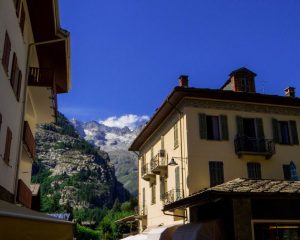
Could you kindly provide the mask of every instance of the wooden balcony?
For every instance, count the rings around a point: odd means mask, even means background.
[[[18,189],[17,198],[18,202],[25,206],[25,207],[30,208],[31,208],[32,200],[32,193],[29,187],[27,187],[25,183],[20,179],[18,181]]]
[[[169,191],[165,193],[164,193],[162,197],[163,203],[165,205],[172,203],[179,200],[183,198],[183,194],[182,189],[173,189]]]
[[[150,164],[151,170],[154,174],[158,174],[158,175],[167,171],[167,165],[168,167],[167,159],[166,157],[161,155],[159,153],[151,159]]]
[[[48,69],[38,68],[34,67],[30,67],[29,70],[28,81],[28,85],[30,86],[49,87],[53,87],[54,83],[54,73],[52,70]]]
[[[23,141],[26,148],[29,154],[32,159],[35,159],[36,153],[36,147],[35,140],[34,138],[28,122],[26,121],[24,122],[23,137]]]
[[[251,138],[244,136],[240,137],[235,138],[235,150],[236,154],[240,157],[243,155],[258,155],[263,156],[267,159],[269,159],[275,152],[275,145],[273,140],[267,139]]]
[[[151,181],[150,180],[155,178],[155,174],[151,171],[150,165],[147,163],[148,164],[144,164],[142,167],[142,169],[141,174],[142,172],[142,178],[147,181]]]

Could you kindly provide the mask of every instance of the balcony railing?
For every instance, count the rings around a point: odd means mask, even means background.
[[[149,164],[147,163],[148,164],[144,164],[142,167],[142,172],[141,170],[142,176],[142,178],[147,181],[150,181],[150,179],[155,177],[155,174],[151,172],[151,169]]]
[[[269,139],[251,138],[244,136],[240,136],[242,137],[237,137],[235,140],[235,151],[239,156],[244,155],[261,155],[267,157],[265,158],[270,158],[275,152],[275,146],[274,141]]]
[[[167,169],[167,161],[166,157],[161,157],[160,154],[155,155],[151,160],[150,163],[151,171],[155,174],[159,174]]]
[[[45,69],[33,67],[30,67],[29,70],[28,81],[28,85],[31,86],[51,87],[53,87],[54,79],[54,73],[53,71],[49,69]]]
[[[18,202],[25,206],[25,207],[30,208],[31,208],[32,200],[32,193],[31,191],[21,179],[19,179],[18,182],[18,192],[17,196]]]
[[[163,204],[166,205],[174,202],[179,200],[183,198],[183,196],[182,189],[173,189],[169,191],[164,193],[162,196]]]
[[[36,154],[36,147],[35,140],[34,138],[28,122],[26,120],[24,123],[23,137],[23,141],[31,158],[34,159]]]

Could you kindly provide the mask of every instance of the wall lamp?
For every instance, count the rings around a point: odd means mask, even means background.
[[[172,157],[169,163],[168,162],[168,166],[177,166],[178,164],[175,160],[175,158],[180,159],[181,162],[184,162],[183,159],[188,159],[186,158],[176,157]]]

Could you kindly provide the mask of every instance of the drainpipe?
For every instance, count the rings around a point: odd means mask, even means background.
[[[180,140],[180,149],[181,167],[181,173],[182,191],[182,195],[183,199],[185,197],[185,193],[184,188],[185,190],[184,182],[184,178],[183,161],[183,149],[182,151],[183,146],[182,127],[182,120],[183,112],[178,109],[174,104],[170,102],[169,98],[167,98],[167,103],[168,103],[173,107],[171,108],[175,109],[178,114],[179,118]],[[183,222],[185,224],[186,217],[185,219],[184,217]],[[164,214],[167,215],[169,214],[165,214],[165,212],[164,211]],[[177,215],[172,215],[175,216]],[[178,217],[180,217],[179,215]]]
[[[23,140],[24,122],[25,116],[25,112],[27,96],[27,90],[29,71],[30,57],[31,51],[33,46],[43,45],[50,44],[63,41],[66,41],[66,38],[59,38],[61,39],[56,39],[52,40],[39,42],[35,43],[31,43],[28,45],[27,56],[25,80],[24,91],[22,102],[21,117],[21,121],[20,125],[21,125],[19,134],[20,138],[18,149],[18,155],[15,178],[14,185],[14,203],[18,202],[17,201],[17,194],[18,186],[19,172],[20,162],[22,151],[21,151]]]

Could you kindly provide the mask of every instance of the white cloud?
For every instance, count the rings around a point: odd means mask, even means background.
[[[107,126],[112,127],[117,127],[122,128],[126,126],[132,130],[146,121],[150,120],[149,119],[149,117],[145,115],[141,116],[136,115],[132,114],[128,114],[119,117],[115,116],[110,117],[104,120],[98,122]]]

